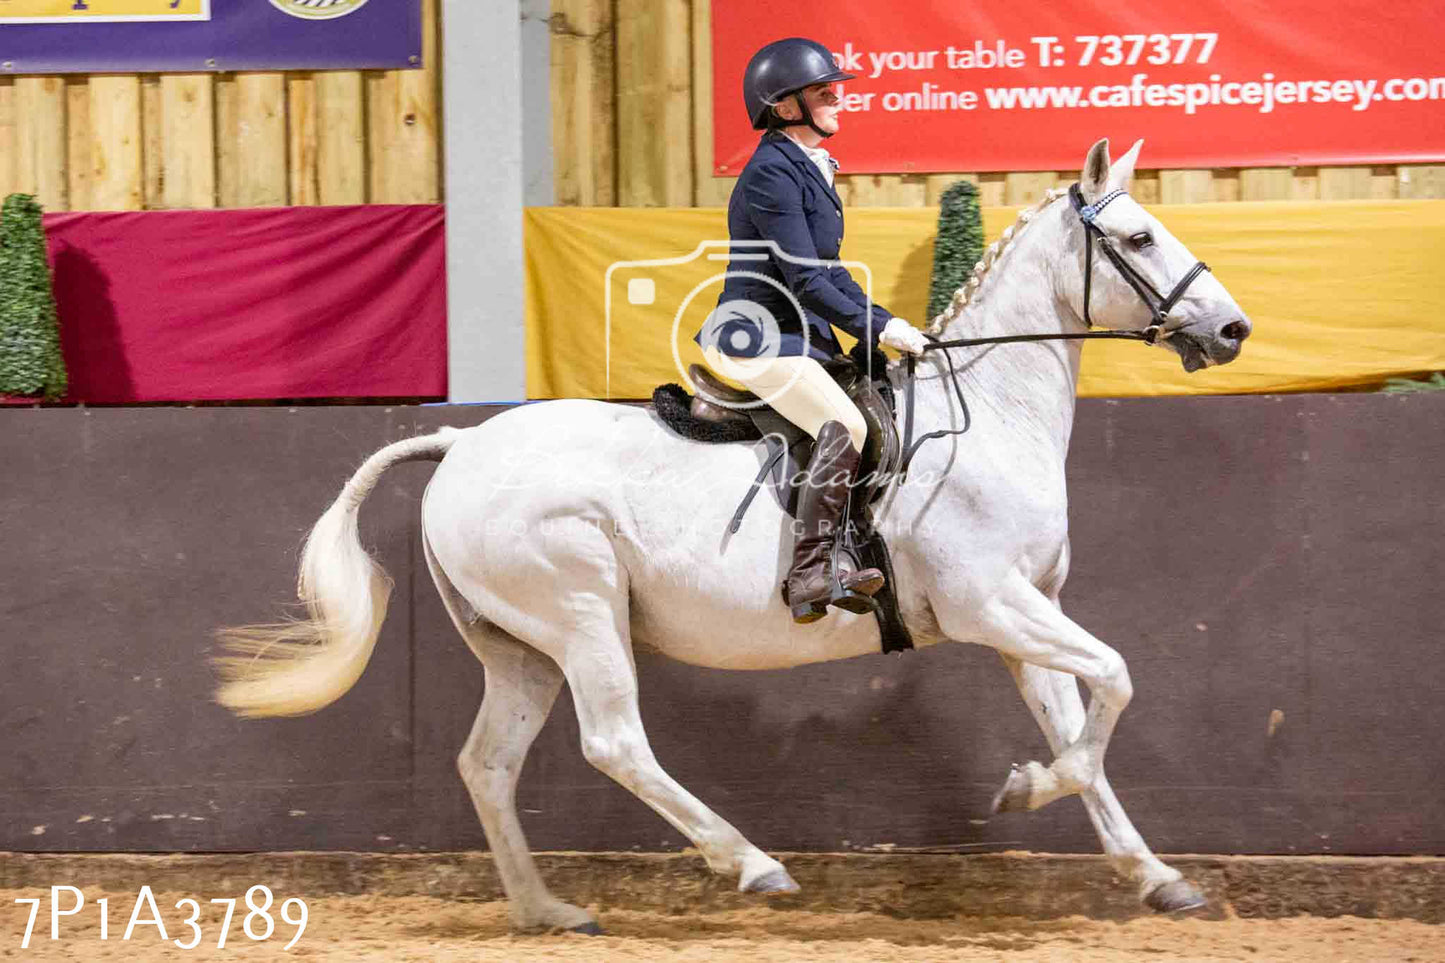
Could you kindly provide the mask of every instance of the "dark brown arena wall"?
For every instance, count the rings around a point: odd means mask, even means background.
[[[0,675],[0,851],[443,850],[486,846],[453,762],[483,693],[483,672],[450,626],[421,559],[417,508],[432,465],[392,469],[361,511],[363,535],[397,584],[372,665],[352,692],[324,712],[304,719],[239,721],[211,702],[210,635],[216,626],[269,619],[292,594],[299,541],[363,457],[385,443],[445,424],[472,425],[501,408],[27,409],[0,413],[0,519],[4,560],[0,615],[5,670]],[[1444,566],[1442,560],[1445,396],[1343,395],[1080,402],[1070,463],[1074,569],[1063,598],[1070,614],[1128,658],[1137,693],[1109,753],[1110,779],[1147,840],[1160,852],[1445,854]],[[997,657],[981,647],[946,647],[764,674],[700,670],[639,652],[644,717],[659,759],[677,779],[765,848],[835,850],[881,845],[1097,852],[1097,843],[1078,801],[982,822],[1010,762],[1045,755],[1046,746]],[[685,843],[663,820],[584,762],[565,695],[529,758],[517,801],[536,849],[670,850]]]

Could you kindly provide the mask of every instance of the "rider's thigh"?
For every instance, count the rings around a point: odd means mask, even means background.
[[[720,375],[741,383],[771,405],[781,415],[815,437],[823,424],[832,420],[840,421],[849,433],[853,448],[861,453],[866,437],[866,424],[858,408],[818,361],[805,356],[790,356],[762,359],[728,357],[710,347],[703,352],[708,365]]]

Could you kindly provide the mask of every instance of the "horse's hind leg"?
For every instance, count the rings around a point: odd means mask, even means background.
[[[547,889],[536,868],[516,812],[515,789],[526,754],[546,721],[564,680],[557,663],[497,627],[474,618],[468,606],[442,570],[424,537],[424,553],[431,573],[453,622],[485,667],[485,690],[481,707],[458,759],[458,768],[478,813],[508,901],[512,924],[520,931],[565,929],[594,934],[601,932],[589,912],[556,899]]]
[[[559,900],[548,891],[535,866],[515,809],[515,789],[525,756],[547,718],[564,679],[555,662],[490,625],[468,626],[467,642],[484,662],[486,675],[484,701],[458,760],[458,766],[485,832],[500,879],[508,897],[512,924],[520,931],[566,929],[599,934],[597,924],[587,911]]]
[[[692,841],[715,873],[738,876],[740,891],[767,894],[796,892],[798,888],[781,864],[761,851],[669,776],[657,762],[644,731],[639,711],[636,674],[630,644],[609,625],[601,631],[567,645],[564,670],[575,701],[584,753],[588,761],[640,798]]]
[[[1202,893],[1176,870],[1164,864],[1151,852],[1123,809],[1101,770],[1090,785],[1079,793],[1106,854],[1116,870],[1137,884],[1141,899],[1153,909],[1168,912],[1198,908],[1204,904]],[[1004,660],[1056,757],[1077,739],[1083,730],[1085,713],[1076,680],[1066,673],[1028,664],[1004,654]]]

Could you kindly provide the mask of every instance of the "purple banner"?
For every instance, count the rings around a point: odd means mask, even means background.
[[[121,72],[126,73],[314,69],[391,69],[421,66],[422,45],[421,0],[0,0],[0,70],[15,74]]]

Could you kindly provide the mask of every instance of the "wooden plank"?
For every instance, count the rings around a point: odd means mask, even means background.
[[[229,73],[216,76],[213,83],[216,184],[217,203],[222,209],[242,206],[237,203],[238,180],[245,165],[237,143],[240,124],[238,116],[238,75]]]
[[[1030,205],[1042,198],[1048,190],[1054,187],[1058,179],[1055,172],[1010,172],[1004,176],[1004,194],[1003,203],[1008,206],[1021,206]]]
[[[879,206],[879,198],[881,191],[879,180],[879,175],[867,174],[847,175],[849,194],[846,204],[855,207],[868,207]],[[837,177],[834,184],[843,178]]]
[[[979,201],[981,207],[996,207],[1005,205],[1006,175],[1001,173],[983,173],[978,175]]]
[[[1437,165],[1401,165],[1398,170],[1399,186],[1399,196],[1403,199],[1445,198],[1445,166]],[[0,106],[0,118],[3,118],[3,106]],[[0,90],[1,98],[4,90]],[[1,126],[4,119],[0,119]]]
[[[926,194],[926,184],[920,176],[891,174],[858,174],[848,176],[851,188],[849,203],[854,206],[889,207],[923,207]]]
[[[162,117],[162,165],[163,169],[162,206],[171,209],[203,209],[216,207],[215,121],[211,74],[164,74],[161,79]]]
[[[162,95],[159,75],[146,75],[141,77],[142,179],[142,204],[145,209],[158,209],[164,206],[162,194],[164,178],[162,142],[163,136],[163,118]]]
[[[1217,169],[1212,172],[1212,200],[1216,202],[1234,202],[1241,200],[1241,189],[1239,173],[1236,169]]]
[[[736,178],[714,177],[714,112],[712,84],[711,0],[693,0],[691,7],[692,67],[691,87],[693,118],[693,206],[727,206]]]
[[[91,151],[94,174],[91,187],[92,208],[98,210],[137,210],[143,207],[143,145],[141,79],[134,75],[95,75],[90,78],[90,122],[93,133]]]
[[[1187,170],[1160,170],[1160,203],[1169,204],[1207,202],[1213,200],[1213,172],[1208,169],[1191,169]]]
[[[15,118],[17,126],[16,169],[15,178],[22,192],[34,194],[45,209],[55,211],[68,210],[66,168],[68,153],[65,129],[66,91],[64,79],[56,76],[18,77],[15,81]]]
[[[90,125],[90,95],[87,80],[83,77],[68,77],[66,83],[67,189],[69,210],[83,211],[91,208],[91,184],[93,177],[93,167],[91,147],[93,137]]]
[[[1131,190],[1131,194],[1139,204],[1159,204],[1161,195],[1160,180],[1160,172],[1156,170],[1136,170]],[[1074,180],[1079,179],[1076,173]]]
[[[318,136],[317,129],[315,79],[311,73],[288,74],[287,85],[288,164],[289,204],[303,206],[320,204],[319,169],[317,159]]]
[[[690,25],[689,0],[616,0],[617,153],[618,199],[623,206],[687,206],[692,200]]]
[[[1338,200],[1367,198],[1371,197],[1372,181],[1371,169],[1367,167],[1319,167],[1319,197],[1324,200]]]
[[[1240,200],[1255,201],[1288,200],[1291,196],[1292,187],[1291,183],[1292,175],[1291,169],[1287,167],[1273,167],[1269,168],[1248,168],[1239,170]]]
[[[438,149],[438,54],[436,40],[436,0],[423,0],[423,66],[417,69],[397,70],[370,74],[367,79],[368,168],[370,175],[370,197],[373,203],[433,203],[440,200],[440,171]]]
[[[238,164],[230,206],[254,207],[261,206],[284,206],[287,201],[287,148],[285,75],[279,73],[241,73],[235,77],[235,126],[234,151],[243,162]]]
[[[1399,188],[1398,169],[1390,166],[1378,166],[1371,169],[1371,175],[1370,196],[1375,199],[1395,199],[1399,197]]]
[[[558,205],[611,205],[616,203],[615,147],[616,105],[613,63],[615,48],[614,20],[611,0],[553,0],[551,44],[551,98],[555,198]]]
[[[313,74],[316,108],[316,176],[318,203],[330,205],[367,203],[366,157],[364,131],[363,77],[359,71],[324,71]]]
[[[895,206],[904,207],[927,207],[927,179],[925,175],[906,174],[901,176],[896,189],[895,200]]]
[[[1291,183],[1291,200],[1316,200],[1320,198],[1319,177],[1319,169],[1314,167],[1297,167],[1293,169]]]
[[[16,134],[14,77],[0,77],[0,199],[18,190],[16,166]]]

